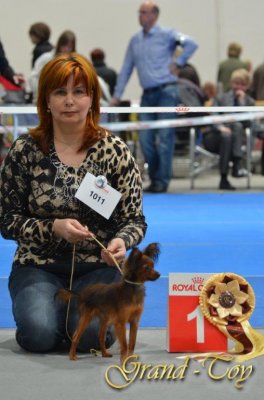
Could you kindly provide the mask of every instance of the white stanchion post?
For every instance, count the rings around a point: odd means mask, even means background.
[[[251,185],[251,143],[252,129],[248,127],[245,129],[246,139],[246,167],[248,172],[247,181],[247,188],[250,189]]]
[[[190,153],[190,189],[193,190],[194,188],[194,182],[195,178],[194,174],[195,158],[195,128],[193,127],[191,128],[190,129],[190,147],[189,151]]]
[[[18,125],[19,127],[18,118],[18,114],[13,114],[14,126],[13,131],[13,135],[15,141],[18,137]]]

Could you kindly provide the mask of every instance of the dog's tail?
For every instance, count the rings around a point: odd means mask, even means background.
[[[59,289],[56,293],[55,295],[55,299],[58,299],[64,302],[68,302],[70,300],[74,297],[79,297],[79,294],[71,290],[67,289]]]

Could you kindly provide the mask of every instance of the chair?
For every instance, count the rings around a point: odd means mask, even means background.
[[[201,141],[197,144],[197,128],[192,127],[190,130],[189,142],[190,160],[190,174],[189,172],[190,180],[190,190],[194,189],[195,179],[200,173],[207,171],[218,165],[219,161],[219,155],[208,151],[204,148]],[[248,171],[251,171],[251,128],[247,127],[245,130],[246,140],[245,149],[246,147],[246,152],[245,156],[246,160],[246,167]],[[247,179],[247,187],[249,190],[251,183],[250,178],[250,174],[248,174]]]

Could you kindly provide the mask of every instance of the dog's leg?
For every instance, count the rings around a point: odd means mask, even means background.
[[[101,353],[102,353],[102,357],[112,357],[112,355],[111,353],[107,351],[105,344],[107,327],[108,327],[108,323],[107,319],[102,319],[100,322],[99,338]]]
[[[137,335],[138,327],[138,321],[136,320],[134,320],[130,322],[129,340],[128,353],[130,355],[134,353],[134,349],[135,349]]]
[[[77,327],[73,335],[72,340],[71,346],[70,350],[69,355],[70,360],[77,360],[76,352],[77,346],[79,342],[82,335],[86,328],[89,324],[91,320],[91,316],[90,313],[85,313],[80,316],[80,319]]]
[[[126,321],[120,321],[115,323],[115,330],[117,337],[119,341],[120,347],[120,359],[121,365],[127,356],[127,349],[128,351],[126,336]]]
[[[137,334],[140,317],[142,312],[142,307],[135,312],[133,314],[130,318],[129,321],[130,325],[129,338],[128,355],[130,355],[134,353],[134,351],[136,343]]]

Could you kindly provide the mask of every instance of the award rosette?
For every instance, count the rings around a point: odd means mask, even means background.
[[[230,339],[235,341],[235,348],[229,354],[234,355],[236,359],[241,361],[251,359],[264,354],[264,336],[253,329],[248,321],[254,310],[255,304],[255,294],[250,284],[242,277],[233,273],[222,273],[212,275],[205,283],[200,293],[199,302],[204,316],[224,334]]]

